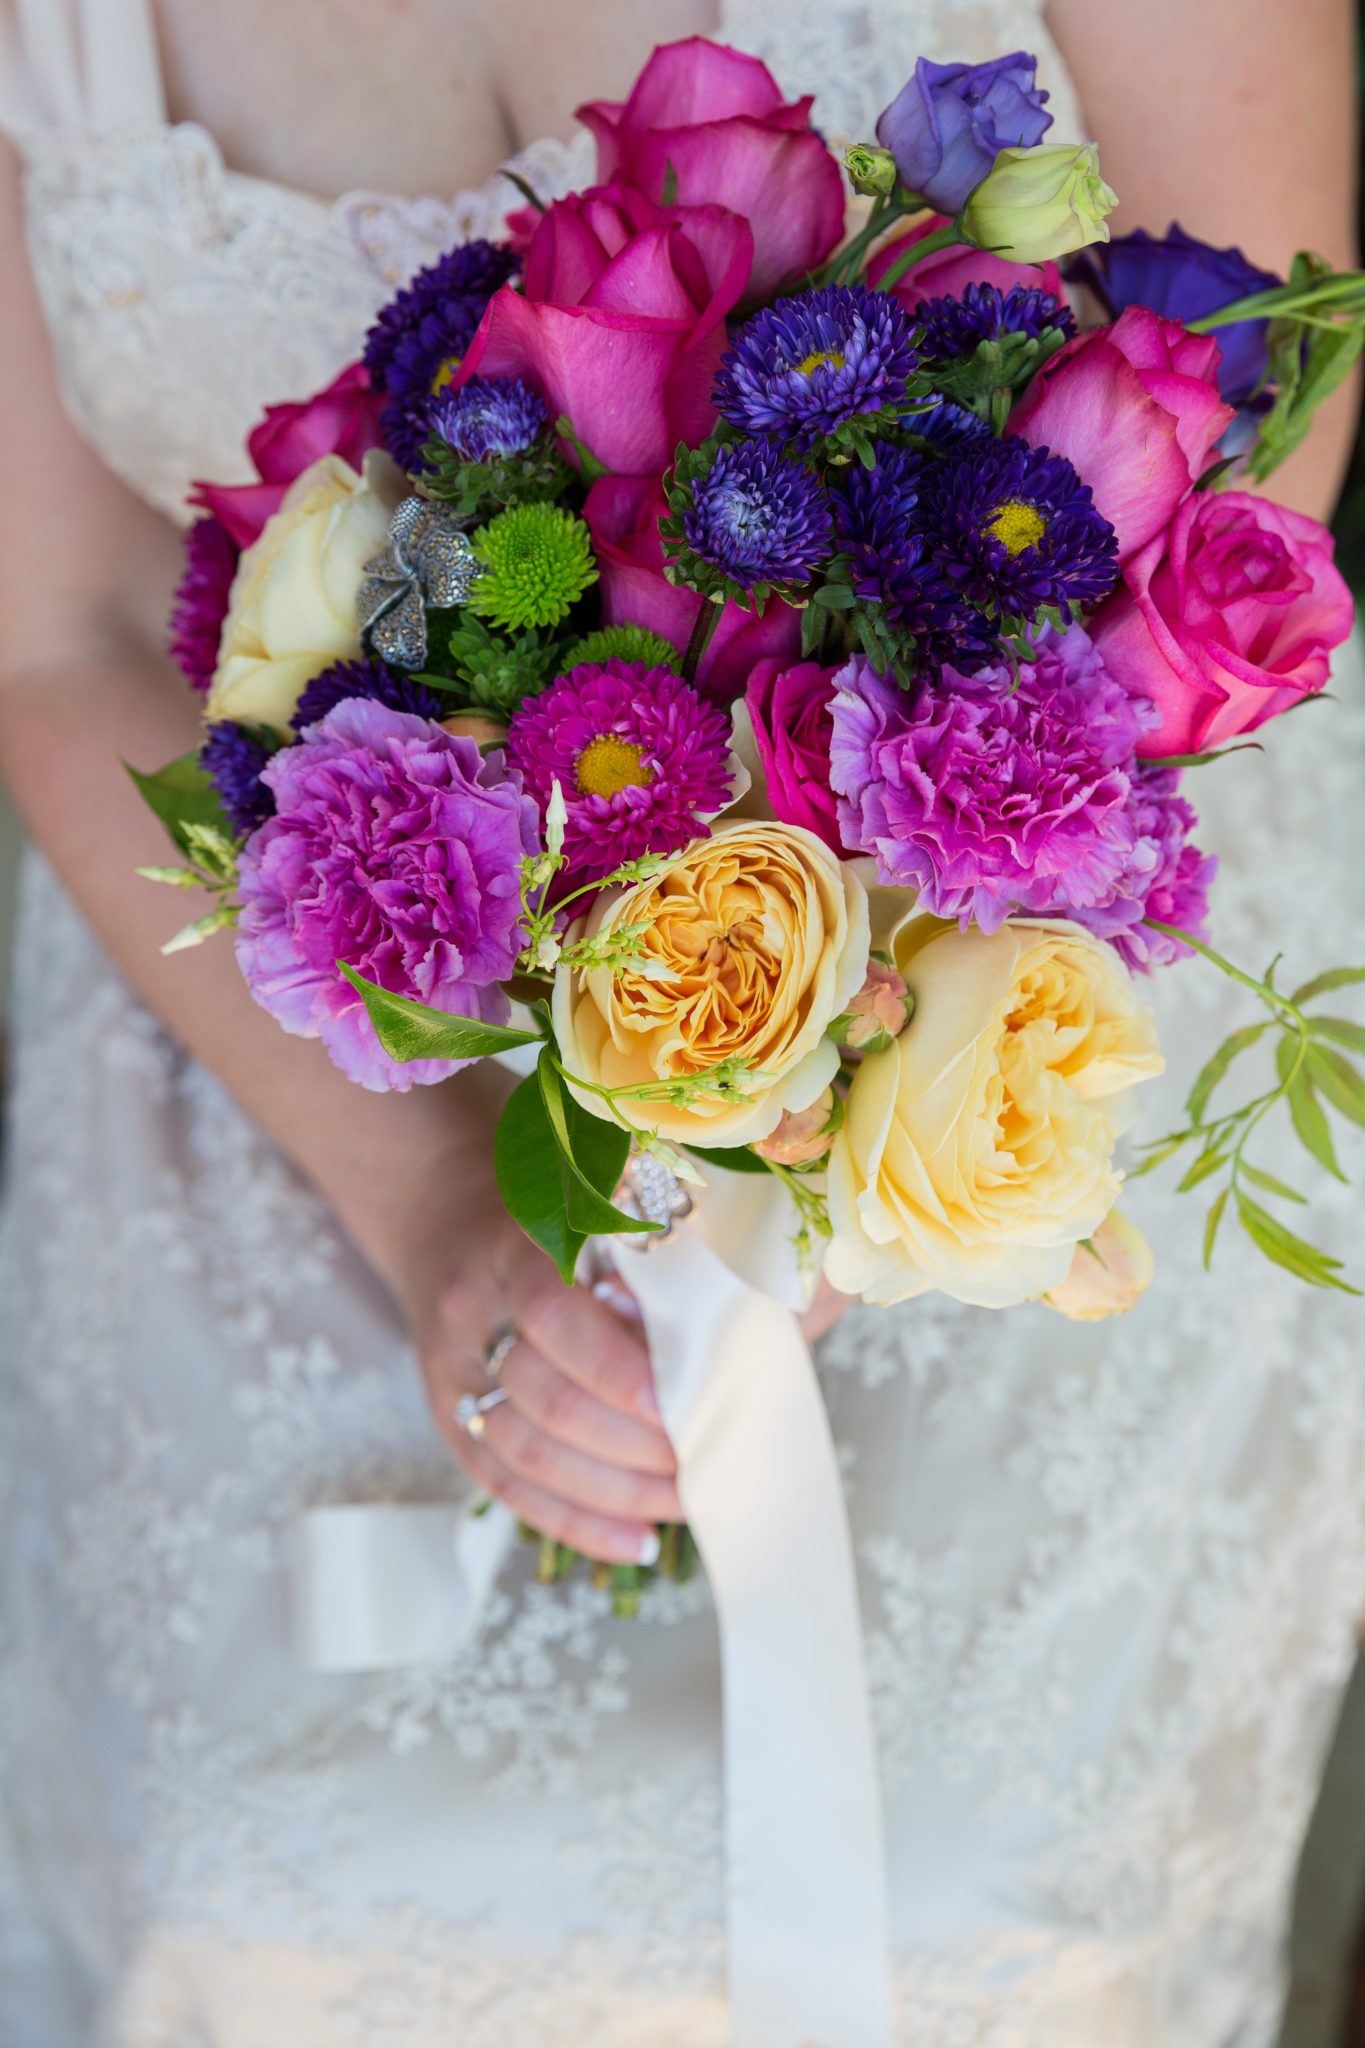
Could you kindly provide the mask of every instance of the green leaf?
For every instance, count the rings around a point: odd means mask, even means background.
[[[1230,1187],[1225,1187],[1218,1193],[1207,1214],[1203,1242],[1203,1263],[1205,1270],[1209,1270],[1217,1234],[1226,1206],[1230,1191]]]
[[[188,855],[192,852],[186,831],[190,825],[209,826],[233,840],[232,828],[213,783],[201,765],[197,751],[171,761],[159,770],[146,775],[125,762],[124,767],[146,804],[165,827],[180,851]]]
[[[1239,1167],[1239,1174],[1264,1191],[1299,1204],[1306,1204],[1306,1198],[1294,1189],[1270,1174],[1243,1159]]]
[[[666,164],[661,194],[661,204],[665,207],[674,207],[678,202],[678,193],[679,181],[676,167],[671,158]]]
[[[1233,1033],[1218,1047],[1197,1076],[1187,1098],[1186,1109],[1192,1123],[1202,1123],[1204,1111],[1214,1090],[1239,1055],[1256,1043],[1270,1026],[1273,1020],[1268,1020],[1244,1027]]]
[[[539,1033],[488,1024],[481,1021],[441,1011],[411,999],[395,995],[365,978],[342,960],[337,962],[338,970],[360,994],[381,1045],[389,1056],[402,1064],[419,1059],[448,1060],[477,1058],[539,1041]]]
[[[1288,1230],[1266,1211],[1239,1191],[1237,1199],[1239,1217],[1245,1230],[1267,1258],[1312,1285],[1358,1295],[1358,1290],[1336,1276],[1341,1263]]]
[[[768,1163],[745,1146],[730,1148],[708,1148],[689,1144],[685,1149],[694,1156],[711,1165],[731,1171],[748,1174],[771,1172]]]
[[[1325,1038],[1354,1052],[1365,1054],[1365,1028],[1351,1020],[1319,1015],[1308,1019],[1308,1030],[1313,1037]]]
[[[1290,999],[1296,1006],[1301,1006],[1322,994],[1341,987],[1365,982],[1365,967],[1339,967],[1324,971],[1294,990]]]
[[[1188,1192],[1208,1178],[1226,1164],[1229,1156],[1229,1148],[1224,1145],[1207,1148],[1195,1160],[1177,1184],[1177,1192]]]
[[[549,1255],[566,1285],[572,1284],[575,1267],[588,1234],[574,1229],[568,1219],[561,1169],[561,1156],[536,1074],[525,1078],[509,1097],[497,1124],[494,1140],[494,1167],[499,1190],[509,1215],[533,1242]]]
[[[630,1143],[629,1133],[620,1126],[585,1110],[564,1088],[552,1048],[546,1046],[538,1063],[536,1077],[558,1154],[566,1215],[574,1232],[584,1234],[656,1234],[662,1227],[628,1216],[610,1201],[625,1165]]]
[[[1300,1068],[1287,1090],[1287,1099],[1293,1124],[1300,1141],[1312,1157],[1339,1180],[1347,1180],[1339,1166],[1328,1121],[1304,1069]],[[1276,1060],[1281,1082],[1285,1082],[1292,1068],[1296,1053],[1295,1040],[1283,1036],[1277,1045]]]
[[[1313,1085],[1337,1112],[1359,1125],[1365,1126],[1365,1081],[1352,1065],[1340,1055],[1318,1045],[1309,1045],[1306,1063]]]

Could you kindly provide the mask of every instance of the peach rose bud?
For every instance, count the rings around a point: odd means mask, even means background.
[[[484,713],[468,711],[455,714],[441,721],[443,728],[454,736],[471,738],[481,747],[499,745],[506,741],[509,729],[506,722]]]
[[[881,1050],[898,1036],[908,1022],[911,1006],[905,981],[893,966],[874,959],[869,962],[866,980],[850,1004],[843,1043],[850,1050],[863,1052]]]
[[[1150,1283],[1155,1271],[1155,1259],[1144,1234],[1117,1209],[1113,1209],[1088,1240],[1076,1246],[1071,1269],[1065,1281],[1042,1297],[1045,1303],[1071,1319],[1088,1323],[1130,1310]]]
[[[807,1165],[824,1157],[833,1145],[835,1098],[832,1088],[826,1088],[813,1104],[799,1112],[785,1111],[776,1129],[766,1138],[754,1144],[752,1148],[757,1154],[775,1164],[792,1167]]]

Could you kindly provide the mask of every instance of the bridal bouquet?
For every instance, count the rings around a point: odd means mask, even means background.
[[[199,486],[173,648],[205,706],[203,747],[138,783],[184,855],[154,877],[215,897],[177,944],[229,927],[253,997],[368,1089],[440,1083],[473,1059],[519,1051],[526,1068],[497,1133],[496,1172],[508,1210],[569,1277],[588,1238],[658,1231],[689,1182],[765,1173],[787,1192],[797,1247],[841,1289],[887,1305],[930,1290],[998,1308],[1039,1298],[1086,1318],[1130,1305],[1151,1272],[1145,1243],[1115,1209],[1135,1087],[1163,1066],[1145,980],[1195,952],[1248,986],[1263,1012],[1208,1059],[1182,1125],[1145,1149],[1145,1164],[1182,1154],[1183,1187],[1216,1183],[1205,1247],[1229,1211],[1270,1258],[1317,1286],[1345,1286],[1337,1263],[1285,1224],[1253,1138],[1281,1105],[1313,1158],[1336,1170],[1327,1110],[1365,1122],[1361,1029],[1314,1006],[1365,969],[1332,969],[1290,994],[1225,962],[1208,943],[1213,860],[1200,851],[1188,780],[1321,691],[1353,610],[1323,527],[1254,493],[1361,351],[1363,282],[1300,255],[1284,282],[1180,232],[1110,242],[1096,149],[1054,144],[1030,57],[918,69],[845,169],[757,60],[696,39],[655,51],[627,100],[580,109],[598,144],[598,183],[548,204],[527,188],[508,243],[456,246],[395,295],[363,340],[362,357],[312,400],[272,408],[248,441],[255,481]],[[1278,1047],[1275,1083],[1220,1109],[1233,1061],[1263,1039]]]

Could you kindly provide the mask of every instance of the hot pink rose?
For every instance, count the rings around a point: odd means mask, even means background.
[[[749,276],[753,241],[747,223],[719,206],[663,208],[625,185],[590,188],[548,208],[527,251],[522,292],[507,286],[495,294],[452,382],[459,388],[472,376],[524,378],[546,400],[553,416],[567,414],[578,438],[608,471],[632,474],[658,474],[668,465],[678,442],[704,440],[716,420],[710,392],[726,341],[725,316],[736,305]]]
[[[638,477],[606,477],[592,484],[584,509],[599,564],[604,623],[637,623],[685,649],[704,600],[689,589],[671,584],[664,574],[665,550],[658,528],[666,507],[661,480]],[[796,657],[800,643],[799,613],[776,599],[759,615],[728,602],[722,609],[698,669],[697,686],[709,699],[727,705],[743,692],[752,668],[767,656],[786,664]]]
[[[247,450],[261,481],[239,485],[195,484],[193,501],[216,515],[238,547],[245,549],[257,540],[267,520],[279,509],[289,485],[318,458],[336,453],[358,470],[367,451],[382,445],[378,422],[383,398],[372,390],[365,366],[357,361],[343,370],[332,383],[305,401],[271,406],[247,440]]]
[[[1069,341],[1040,371],[1010,415],[1007,431],[1068,458],[1093,493],[1098,510],[1116,529],[1121,560],[1126,560],[1163,530],[1211,458],[1214,445],[1235,415],[1217,394],[1219,346],[1212,337],[1199,336],[1139,305],[1126,308],[1114,323]]]
[[[1063,299],[1065,294],[1057,266],[1049,261],[1033,266],[1011,262],[986,251],[959,245],[947,247],[914,264],[891,290],[907,312],[913,312],[922,301],[936,297],[959,296],[968,283],[992,284],[1004,292],[1017,285],[1048,291]],[[916,242],[947,224],[945,215],[930,215],[902,235],[895,237],[878,250],[867,266],[868,281],[873,285],[906,250],[907,244]]]
[[[1354,602],[1333,561],[1333,543],[1326,529],[1309,517],[1246,492],[1208,493],[1187,498],[1170,527],[1127,564],[1122,585],[1096,615],[1089,628],[1111,672],[1131,690],[1155,700],[1162,722],[1139,740],[1139,753],[1158,758],[1206,749],[1256,727],[1326,684],[1330,653],[1351,631]]]
[[[685,205],[721,204],[743,215],[752,223],[756,253],[744,304],[754,305],[830,256],[844,232],[844,188],[839,165],[809,123],[811,98],[787,104],[767,67],[755,58],[697,36],[655,49],[625,102],[590,102],[576,110],[597,141],[599,180],[629,180],[656,201],[668,195]]]
[[[830,757],[835,670],[807,660],[791,665],[771,658],[756,663],[746,687],[746,701],[758,755],[766,777],[770,806],[779,820],[811,830],[839,855],[848,857],[837,826],[837,804],[830,785]]]

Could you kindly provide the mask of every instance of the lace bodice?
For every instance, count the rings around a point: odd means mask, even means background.
[[[138,47],[148,25],[140,0],[0,0],[47,24],[10,75],[6,116],[25,151],[30,255],[54,342],[65,402],[80,430],[123,480],[173,518],[182,518],[191,479],[245,480],[244,435],[267,403],[310,393],[354,357],[378,304],[412,272],[460,239],[498,235],[519,194],[501,174],[451,199],[402,199],[360,191],[328,201],[232,171],[209,133],[195,123],[165,124],[155,69]],[[1034,0],[889,0],[889,4],[793,6],[778,0],[728,0],[723,33],[765,59],[793,93],[820,81],[816,115],[830,137],[865,137],[919,55],[973,56],[1021,46],[1038,49],[1060,136],[1079,131],[1073,98]],[[117,92],[73,94],[52,24],[75,5],[92,21],[121,17]],[[591,140],[580,130],[572,141],[538,140],[510,163],[543,197],[557,196],[592,178]]]

